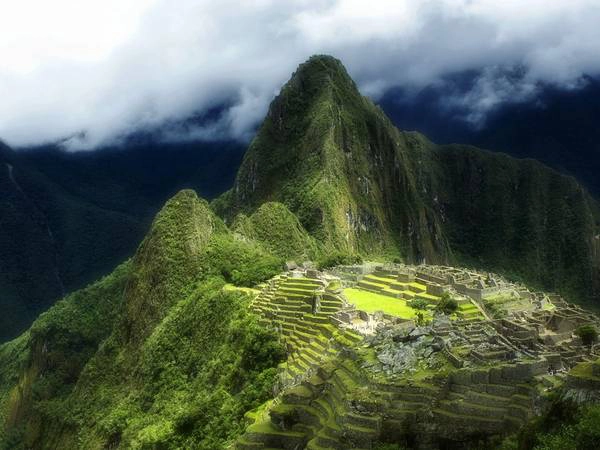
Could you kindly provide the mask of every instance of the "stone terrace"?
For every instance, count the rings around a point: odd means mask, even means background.
[[[417,328],[412,320],[403,320],[383,314],[366,314],[347,305],[334,277],[311,270],[289,272],[268,281],[251,306],[261,317],[261,322],[278,330],[288,349],[288,361],[280,367],[279,396],[261,412],[249,413],[247,431],[236,442],[237,449],[325,449],[372,448],[376,442],[409,440],[411,447],[425,450],[447,445],[459,446],[472,439],[514,431],[531,419],[543,393],[564,383],[597,388],[600,384],[600,348],[585,348],[573,333],[581,324],[599,325],[598,317],[567,303],[558,296],[531,292],[522,286],[509,283],[499,277],[454,268],[430,266],[369,266],[339,268],[335,272],[347,287],[352,286],[400,300],[420,298],[434,306],[446,290],[475,312],[462,311],[454,321],[443,315],[434,315],[431,325]],[[523,302],[529,307],[522,310],[509,310],[501,318],[485,314],[485,299],[507,294],[513,303]],[[574,367],[573,375],[567,377],[567,370]]]
[[[280,367],[281,382],[282,386],[299,383],[301,379],[311,373],[328,358],[337,354],[337,349],[342,345],[350,345],[363,339],[360,335],[351,331],[339,329],[331,323],[331,316],[341,310],[343,305],[341,297],[334,292],[326,289],[327,281],[319,278],[315,272],[310,270],[305,272],[293,271],[270,280],[251,304],[251,308],[261,316],[261,324],[277,329],[284,341],[289,355],[285,364]]]

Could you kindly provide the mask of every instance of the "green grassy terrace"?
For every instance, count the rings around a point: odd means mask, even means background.
[[[384,313],[406,319],[413,319],[418,311],[408,306],[406,300],[402,299],[394,298],[363,290],[354,288],[349,288],[344,290],[344,294],[350,303],[354,304],[357,309],[370,313],[377,311],[383,311]],[[423,313],[425,317],[431,316],[431,311],[425,310]]]

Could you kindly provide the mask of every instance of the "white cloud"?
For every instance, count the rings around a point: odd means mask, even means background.
[[[484,75],[463,102],[471,106],[474,120],[485,114],[488,109],[516,95],[532,94],[538,81],[574,85],[583,73],[600,73],[600,3],[596,0],[523,0],[519,1],[463,0],[257,0],[252,2],[195,0],[52,0],[0,0],[0,137],[16,147],[66,139],[71,149],[93,148],[135,130],[181,119],[221,104],[232,104],[219,120],[204,127],[186,130],[187,138],[225,136],[245,139],[263,116],[272,97],[298,64],[314,53],[329,53],[341,58],[364,92],[376,97],[388,87],[398,85],[417,87],[436,81],[447,74],[468,69],[482,69]],[[518,82],[493,75],[515,66],[525,67],[526,73]]]

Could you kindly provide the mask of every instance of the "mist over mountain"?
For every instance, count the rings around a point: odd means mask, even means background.
[[[534,158],[560,171],[574,176],[584,184],[596,197],[600,196],[600,182],[597,175],[600,171],[600,131],[597,124],[600,119],[600,83],[597,77],[586,77],[580,85],[569,89],[541,84],[532,91],[492,105],[484,115],[474,117],[472,108],[462,100],[473,91],[481,74],[477,72],[468,72],[447,79],[443,82],[416,92],[409,92],[399,88],[389,91],[377,102],[399,129],[420,131],[438,143],[467,143],[488,149],[504,152],[519,158]],[[498,95],[493,89],[489,95]]]
[[[507,92],[507,97],[527,91],[538,82],[571,87],[587,74],[600,73],[598,58],[600,9],[594,0],[529,0],[525,15],[522,4],[514,2],[432,0],[424,2],[405,0],[379,0],[374,4],[353,0],[291,0],[241,4],[229,1],[215,3],[208,0],[132,0],[125,9],[118,0],[89,0],[86,8],[76,7],[68,0],[56,0],[50,5],[39,6],[35,0],[24,0],[17,3],[7,3],[0,8],[0,25],[6,32],[6,45],[0,47],[0,99],[0,136],[15,148],[61,141],[71,150],[92,149],[109,145],[139,131],[157,127],[169,121],[179,121],[219,105],[228,104],[217,127],[231,139],[247,139],[263,117],[272,98],[298,63],[312,54],[334,54],[343,60],[362,92],[376,98],[391,87],[420,88],[436,83],[451,74],[471,70],[489,70],[486,79],[506,78],[503,73],[520,70],[522,75]],[[478,114],[489,93],[477,92],[469,101]],[[31,17],[31,8],[35,8],[44,21]]]
[[[0,450],[599,450],[600,438],[600,0],[266,0],[241,2],[237,0],[19,0],[0,4]]]

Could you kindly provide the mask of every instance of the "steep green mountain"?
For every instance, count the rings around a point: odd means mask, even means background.
[[[416,176],[411,166],[420,153],[400,142],[414,137],[400,135],[383,116],[382,112],[359,92],[339,61],[329,57],[313,57],[299,68],[272,103],[266,119],[245,155],[233,188],[223,199],[225,214],[233,215],[240,211],[252,211],[268,200],[282,202],[296,215],[307,231],[330,250],[357,251],[369,254],[395,250],[411,258],[444,261],[448,256],[448,246],[442,235],[440,223],[433,210],[422,201]],[[398,186],[399,195],[390,195],[389,185]]]
[[[71,292],[108,273],[119,263],[132,254],[148,229],[153,217],[167,199],[183,188],[193,188],[210,199],[230,186],[241,155],[238,145],[198,143],[169,144],[133,143],[121,148],[109,148],[94,152],[69,153],[53,147],[14,151],[0,144],[0,269],[0,342],[16,336],[27,328],[35,318],[66,292]]]
[[[517,160],[504,155],[457,145],[439,146],[415,132],[399,132],[371,101],[361,95],[340,62],[328,56],[317,56],[302,64],[271,105],[267,117],[247,151],[232,189],[215,202],[215,209],[230,221],[239,213],[250,214],[266,202],[281,202],[295,214],[304,228],[328,250],[395,257],[411,262],[446,263],[459,262],[502,272],[550,289],[557,289],[581,300],[600,297],[600,215],[598,205],[574,179],[562,175],[533,160]]]
[[[300,223],[297,217],[283,204],[274,202],[263,203],[250,217],[240,213],[236,218],[232,228],[238,234],[261,244],[270,252],[282,258],[291,259],[297,258],[299,261],[312,260],[321,252],[315,241],[307,232]]]
[[[0,348],[0,448],[207,448],[219,448],[243,431],[242,414],[270,397],[277,364],[283,357],[283,350],[272,332],[258,325],[257,318],[247,311],[248,296],[241,290],[224,286],[226,281],[235,281],[237,272],[246,273],[245,283],[255,284],[281,271],[281,261],[265,253],[255,244],[237,239],[192,191],[182,191],[169,201],[155,219],[150,231],[131,260],[100,281],[65,298],[40,317],[26,334]]]

